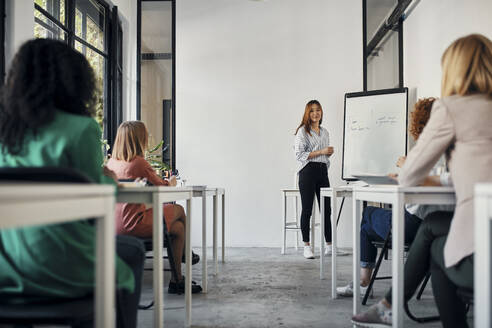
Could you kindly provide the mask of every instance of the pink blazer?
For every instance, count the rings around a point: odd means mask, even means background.
[[[445,264],[449,268],[474,252],[474,216],[473,195],[474,185],[479,182],[492,182],[492,98],[482,94],[467,96],[451,96],[438,100],[434,103],[430,118],[415,146],[408,155],[399,177],[399,183],[404,186],[415,186],[421,183],[442,154],[451,146],[453,146],[450,155],[449,167],[456,194],[457,202],[454,215],[444,249]]]
[[[116,226],[116,234],[127,234],[142,237],[152,237],[152,209],[146,209],[145,204],[135,204],[117,203],[115,208]],[[143,157],[137,156],[131,162],[127,162],[110,158],[107,164],[108,168],[112,170],[116,173],[118,179],[128,179],[145,178],[154,185],[168,185],[168,182],[162,179],[158,176],[150,165]],[[172,205],[165,205],[164,209],[166,222],[169,226],[172,215]]]

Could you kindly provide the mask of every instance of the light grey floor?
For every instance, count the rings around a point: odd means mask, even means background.
[[[193,327],[249,327],[253,328],[268,327],[349,327],[352,308],[352,298],[332,300],[330,293],[331,276],[329,271],[325,280],[319,280],[319,257],[315,260],[305,260],[300,249],[289,248],[286,255],[280,255],[280,248],[231,248],[227,249],[225,265],[219,262],[219,276],[213,276],[211,259],[209,269],[209,293],[193,295]],[[167,286],[169,279],[169,273],[165,272],[164,310],[164,327],[184,327],[184,295],[167,295]],[[410,306],[416,314],[422,316],[436,314],[430,283],[421,301],[411,301]],[[347,283],[351,278],[351,256],[339,257],[339,275],[340,283]],[[152,271],[145,271],[142,301],[146,302],[152,298]],[[381,297],[390,285],[390,280],[376,282],[374,294],[375,298],[370,300],[371,305]],[[152,310],[139,310],[139,327],[152,327]],[[405,327],[440,327],[440,323],[417,324],[405,317]],[[201,279],[201,264],[193,267],[193,279],[199,283]],[[390,272],[390,261],[385,261],[382,275]],[[331,259],[326,259],[327,267],[330,272]],[[201,249],[195,248],[196,253],[201,254]],[[150,261],[146,266],[152,266]]]

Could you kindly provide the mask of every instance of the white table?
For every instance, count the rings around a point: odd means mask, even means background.
[[[492,268],[492,261],[491,256],[492,244],[491,240],[492,234],[492,183],[483,183],[475,185],[475,196],[474,200],[475,204],[475,244],[474,267],[474,301],[474,313],[475,327],[492,327],[492,322],[491,314],[492,308],[492,292],[491,288]]]
[[[99,328],[115,327],[115,245],[114,222],[114,187],[109,185],[29,183],[0,183],[0,210],[1,216],[0,229],[14,228],[33,225],[63,223],[90,218],[96,218],[96,259],[95,310],[95,326]]]
[[[185,326],[191,326],[191,286],[192,276],[191,263],[192,261],[190,244],[192,220],[191,205],[193,193],[193,189],[189,187],[152,186],[154,187],[126,187],[118,189],[117,203],[141,203],[152,204],[153,210],[153,278],[154,300],[154,327],[163,327],[163,204],[180,200],[186,200],[186,207],[187,221],[185,227],[185,256],[186,260],[185,273],[186,278],[185,283],[185,301],[186,305],[185,316]]]
[[[384,203],[392,205],[392,252],[393,256],[392,265],[392,299],[393,327],[403,328],[403,304],[404,294],[403,283],[404,279],[403,262],[404,236],[404,204],[455,204],[455,198],[454,189],[451,187],[412,187],[390,186],[371,186],[367,187],[353,187],[353,279],[355,286],[360,280],[360,224],[362,212],[362,201],[368,201]],[[353,305],[353,313],[356,314],[360,311],[360,288],[354,288]]]
[[[337,256],[336,252],[337,246],[337,225],[338,203],[338,197],[352,197],[352,186],[339,186],[341,187],[322,188],[320,189],[321,215],[321,223],[320,240],[323,241],[325,232],[325,217],[324,207],[325,205],[324,198],[329,197],[331,198],[331,211],[332,245],[332,297],[333,299],[337,298],[336,288],[337,286],[337,261],[336,263]],[[325,273],[324,242],[320,242],[320,279],[325,279]]]

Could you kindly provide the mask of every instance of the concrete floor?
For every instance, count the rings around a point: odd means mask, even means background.
[[[329,271],[325,280],[319,280],[319,260],[307,260],[302,257],[302,251],[290,247],[286,255],[280,255],[280,248],[227,248],[225,264],[219,264],[219,276],[213,277],[211,261],[209,268],[209,293],[193,295],[192,327],[246,327],[250,328],[273,327],[322,327],[326,328],[349,327],[352,308],[352,298],[332,300],[330,293],[331,276]],[[184,327],[184,295],[167,295],[167,286],[169,279],[169,273],[165,272],[164,310],[164,327]],[[411,301],[410,306],[416,315],[425,316],[437,313],[429,284],[421,301]],[[345,284],[351,280],[351,256],[339,257],[339,284]],[[152,300],[152,271],[146,271],[144,277],[142,302]],[[139,311],[139,327],[153,327],[153,309]],[[367,302],[371,304],[382,297],[390,284],[390,280],[375,282],[374,298]],[[440,323],[418,324],[405,317],[405,327],[441,327]],[[193,266],[193,279],[200,284],[201,276],[201,264]],[[388,274],[390,270],[390,261],[386,261],[381,274]],[[327,267],[330,272],[331,259],[326,259]],[[195,248],[196,253],[201,254],[201,249]]]

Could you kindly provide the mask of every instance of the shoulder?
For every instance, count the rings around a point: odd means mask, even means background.
[[[462,111],[464,106],[465,108],[470,109],[481,107],[484,106],[490,108],[492,105],[492,98],[484,94],[473,94],[464,96],[454,95],[446,97],[436,101],[433,107],[433,109],[439,105],[446,108],[451,112]]]
[[[329,133],[327,129],[321,126],[320,125],[320,130],[321,130],[323,134],[328,135],[329,135]]]
[[[98,123],[91,117],[73,114],[57,110],[53,121],[50,128],[54,128],[59,131],[64,131],[64,133],[70,136],[75,137],[83,135],[86,136],[96,136],[99,140],[102,136],[101,128]]]
[[[304,126],[301,126],[298,130],[296,134],[296,138],[305,138],[307,135],[306,130],[305,132]]]

